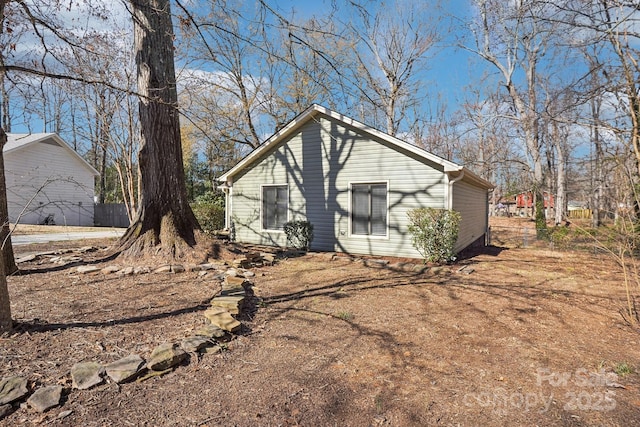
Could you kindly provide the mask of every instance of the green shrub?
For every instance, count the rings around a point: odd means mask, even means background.
[[[313,225],[307,221],[290,221],[284,224],[284,231],[287,237],[287,246],[299,249],[308,250],[313,239]]]
[[[555,244],[561,246],[565,246],[570,245],[574,237],[575,237],[571,231],[568,226],[555,226],[552,228],[547,230],[549,240]]]
[[[418,251],[428,262],[441,263],[445,263],[455,260],[456,253],[454,248],[458,237],[459,227],[461,216],[459,212],[451,210],[428,208],[419,208],[408,211],[408,215],[410,222],[409,227],[409,231],[412,235],[412,243]]]
[[[535,207],[535,215],[536,235],[538,239],[544,240],[549,238],[549,234],[546,221],[544,208],[544,204],[542,200],[537,200]]]
[[[223,229],[225,225],[225,201],[224,194],[211,192],[206,192],[206,193],[196,198],[195,202],[191,204],[192,209],[203,231],[207,233],[214,233],[215,231]]]

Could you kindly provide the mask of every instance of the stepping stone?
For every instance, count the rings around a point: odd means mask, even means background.
[[[94,266],[90,266],[84,265],[86,266],[78,266],[76,270],[78,273],[85,274],[96,272],[101,270],[98,267]]]
[[[215,345],[207,347],[206,347],[202,349],[202,353],[211,354],[216,354],[221,352],[222,351],[222,347],[219,345]]]
[[[34,392],[27,401],[28,404],[38,412],[44,412],[52,408],[60,405],[63,387],[59,385],[40,388]]]
[[[222,288],[224,289],[220,292],[220,296],[245,296],[246,292],[244,288],[240,286],[235,286],[237,287]]]
[[[268,253],[263,253],[261,254],[262,260],[263,262],[268,264],[271,265],[274,263],[276,258],[275,255]]]
[[[31,261],[35,260],[37,256],[35,254],[32,254],[16,259],[15,262],[17,264]]]
[[[234,314],[239,314],[243,305],[245,297],[243,296],[219,296],[212,299],[210,303],[212,306],[225,308],[229,313]]]
[[[209,263],[204,263],[206,264],[201,264],[198,266],[201,271],[214,270],[215,270],[222,267],[221,266],[217,264]]]
[[[171,272],[171,265],[163,265],[153,270],[153,273],[167,273]]]
[[[256,252],[248,252],[245,256],[245,258],[252,262],[258,262],[262,260],[262,257],[260,253]]]
[[[135,271],[134,267],[130,266],[124,268],[119,271],[119,275],[122,276],[128,276],[133,275]]]
[[[110,274],[115,273],[121,270],[121,268],[120,266],[112,265],[110,266],[104,267],[101,271],[101,273],[106,275]]]
[[[183,265],[177,264],[174,264],[170,265],[166,265],[159,267],[152,271],[155,273],[181,273],[186,271],[186,269]]]
[[[180,345],[183,350],[188,353],[194,353],[199,351],[209,346],[213,345],[211,339],[203,336],[192,336],[186,338],[182,340]]]
[[[229,287],[244,287],[246,283],[247,284],[249,283],[245,278],[236,276],[231,276],[227,275],[226,277],[225,275],[224,285],[222,286]]]
[[[140,372],[144,366],[145,362],[140,356],[133,354],[121,359],[120,359],[105,366],[106,374],[116,383],[120,384],[135,378]]]
[[[29,393],[27,387],[27,380],[21,377],[15,376],[4,378],[0,381],[0,406],[2,405],[11,403],[24,397]]]
[[[222,338],[226,336],[226,332],[217,326],[212,324],[208,324],[194,331],[194,335],[201,336],[211,339],[216,338]]]
[[[148,368],[154,371],[162,371],[173,368],[181,363],[188,358],[188,354],[174,343],[166,343],[158,346],[152,351],[149,362],[147,364]]]
[[[174,273],[182,273],[186,271],[185,267],[182,265],[171,265],[171,272]]]
[[[52,260],[56,258],[51,259],[52,264],[53,262],[64,265],[74,263],[82,262],[83,258],[76,256],[71,256],[69,257],[58,257],[55,262]]]
[[[217,326],[222,329],[229,332],[234,333],[240,330],[242,326],[240,322],[233,318],[229,312],[223,308],[219,307],[212,307],[205,311],[204,315],[213,325]]]
[[[72,384],[73,388],[84,390],[89,389],[94,386],[101,384],[104,380],[103,376],[104,374],[104,367],[98,363],[94,362],[81,362],[72,366],[71,370]]]
[[[227,276],[236,277],[238,276],[238,271],[234,268],[230,268],[226,270],[225,273]]]

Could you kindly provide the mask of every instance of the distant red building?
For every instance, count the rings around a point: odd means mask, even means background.
[[[516,195],[516,208],[533,208],[533,203],[534,198],[532,192],[524,192]],[[554,208],[554,199],[553,195],[547,192],[543,192],[543,208]]]

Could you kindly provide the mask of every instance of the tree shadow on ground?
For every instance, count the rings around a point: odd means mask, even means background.
[[[98,328],[118,325],[135,324],[155,320],[169,318],[180,315],[185,314],[203,311],[211,307],[209,303],[201,303],[196,305],[177,309],[165,312],[141,316],[137,316],[101,321],[76,322],[62,323],[52,323],[39,319],[34,319],[29,322],[14,322],[13,333],[33,333],[46,332],[58,330],[64,330],[76,328],[86,328],[93,327]]]

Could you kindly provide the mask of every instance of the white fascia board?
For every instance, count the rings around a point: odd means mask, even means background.
[[[101,174],[74,150],[56,133],[41,133],[37,134],[12,134],[16,142],[24,141],[25,142],[13,145],[7,149],[3,150],[3,153],[9,153],[23,149],[33,144],[49,139],[53,139],[58,145],[64,149],[74,157],[80,160],[85,167],[95,176],[99,176]]]

